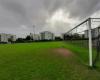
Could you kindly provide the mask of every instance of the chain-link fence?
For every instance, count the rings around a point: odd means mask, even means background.
[[[89,64],[90,66],[94,66],[98,65],[98,63],[100,64],[99,56],[100,52],[100,18],[88,18],[88,19],[84,21],[72,29],[66,33],[64,35],[64,40],[68,41],[66,42],[71,44],[75,47],[77,47],[74,49],[79,49],[78,51],[82,52],[81,53],[81,55],[79,56],[84,57],[84,60],[88,61],[88,59],[87,55],[89,54]]]

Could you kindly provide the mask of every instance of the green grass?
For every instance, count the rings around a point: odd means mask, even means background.
[[[39,43],[26,43],[24,44],[0,45],[0,80],[100,80],[100,74],[99,70],[95,69],[90,69],[85,65],[85,61],[87,64],[88,58],[88,53],[87,55],[88,50],[86,48],[82,48],[78,46],[69,43],[61,42],[48,42],[42,43],[43,42]],[[61,48],[64,47],[72,51],[75,56],[69,57],[65,57],[60,55],[55,52],[54,52],[51,50],[57,48]]]

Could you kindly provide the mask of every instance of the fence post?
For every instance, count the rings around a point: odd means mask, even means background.
[[[89,27],[88,28],[89,40],[89,66],[92,67],[93,66],[92,55],[92,32],[91,23],[91,19],[90,17],[88,21]]]

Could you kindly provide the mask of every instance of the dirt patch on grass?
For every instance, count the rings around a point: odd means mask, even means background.
[[[53,50],[54,52],[66,57],[69,57],[73,55],[74,54],[70,51],[64,48],[58,48]]]

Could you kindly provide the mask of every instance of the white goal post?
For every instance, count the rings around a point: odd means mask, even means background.
[[[91,24],[91,18],[89,18],[88,23],[89,24],[88,27],[89,41],[89,66],[92,67],[93,65],[92,52],[92,33],[91,29],[92,31]]]

